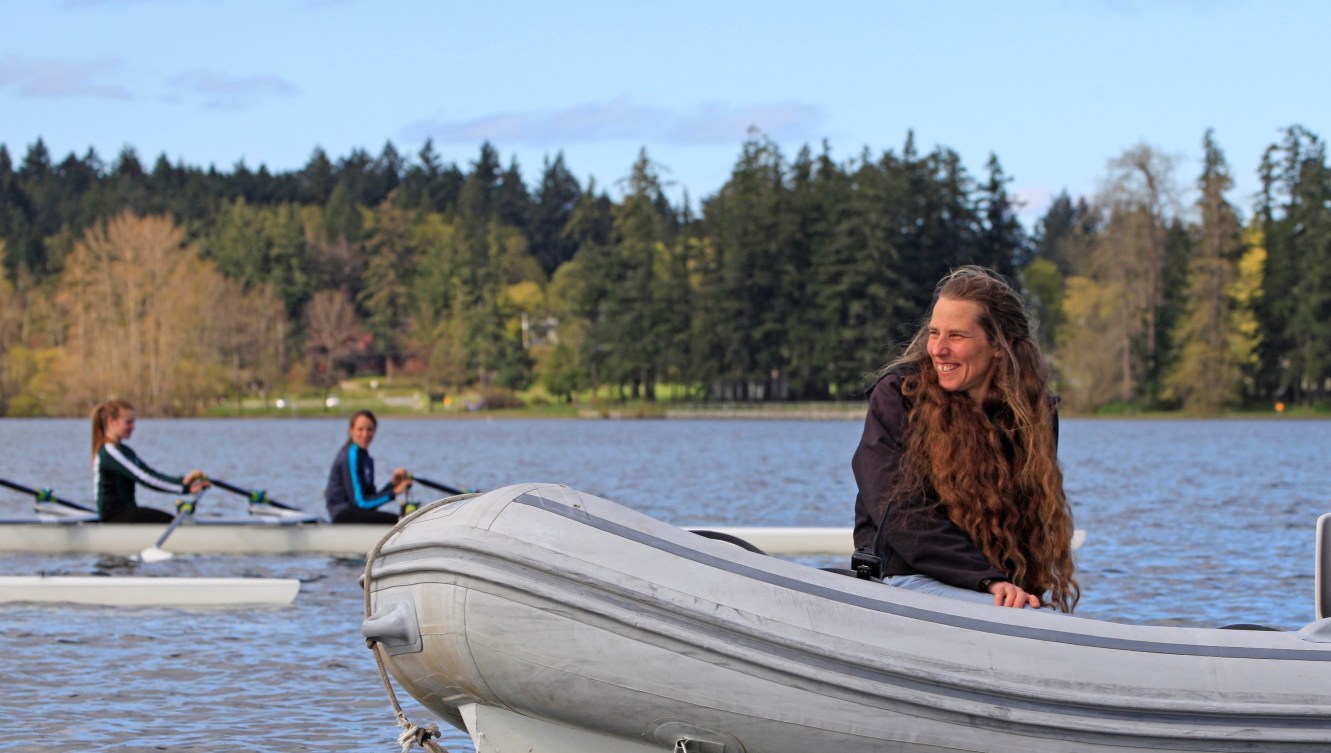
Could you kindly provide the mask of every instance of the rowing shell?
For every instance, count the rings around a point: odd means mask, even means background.
[[[268,518],[253,517],[235,520],[210,520],[205,517],[178,527],[164,547],[175,554],[321,554],[361,556],[370,551],[389,530],[389,526],[315,523],[288,524]],[[158,524],[107,525],[88,522],[44,522],[7,520],[0,523],[0,552],[23,553],[87,553],[133,555],[153,545],[166,527]],[[701,525],[687,527],[692,530],[704,529],[741,538],[769,554],[784,556],[830,555],[849,557],[853,549],[852,529],[819,527],[716,527]],[[1085,532],[1079,530],[1074,538],[1074,549],[1085,539]]]
[[[390,530],[390,526],[324,523],[289,525],[266,523],[267,519],[253,519],[261,522],[220,522],[202,519],[177,527],[164,547],[175,554],[306,554],[365,555]],[[19,522],[11,520],[0,523],[0,552],[23,553],[87,553],[133,555],[153,545],[165,528],[164,524],[122,524],[108,525],[89,522]],[[715,531],[739,537],[772,554],[850,554],[852,547],[851,528],[708,528]]]
[[[388,532],[390,526],[274,523],[270,519],[256,517],[229,521],[201,519],[179,526],[162,547],[174,554],[302,554],[364,555]],[[154,545],[166,528],[164,524],[101,524],[93,522],[22,522],[7,520],[0,524],[0,552],[65,554],[84,553],[134,555]]]
[[[298,579],[176,577],[100,576],[41,576],[0,576],[0,602],[60,603],[117,606],[211,607],[232,606],[282,606],[292,604],[301,585]]]

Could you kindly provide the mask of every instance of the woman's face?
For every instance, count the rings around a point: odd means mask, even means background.
[[[118,415],[108,419],[105,432],[108,440],[114,443],[118,443],[131,437],[135,427],[136,416],[134,409],[123,409]]]
[[[373,421],[365,416],[357,416],[349,430],[349,434],[351,441],[363,450],[366,450],[374,438],[376,427]]]
[[[977,402],[982,402],[986,396],[998,351],[988,340],[978,321],[982,312],[979,304],[969,301],[955,300],[944,297],[936,301],[929,326],[928,351],[942,388],[950,392],[964,392]]]

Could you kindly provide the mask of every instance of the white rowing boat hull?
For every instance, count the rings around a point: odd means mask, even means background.
[[[176,554],[266,554],[309,553],[359,556],[371,550],[388,531],[390,526],[320,523],[310,514],[282,510],[271,514],[234,518],[193,517],[171,534],[166,550]],[[168,525],[138,524],[102,525],[89,516],[70,517],[42,515],[35,519],[0,519],[0,552],[45,553],[87,553],[133,555],[153,546]],[[854,547],[851,527],[716,527],[700,524],[685,527],[691,530],[706,530],[738,538],[770,554],[782,556],[850,556]],[[1086,539],[1085,531],[1077,530],[1072,541],[1074,550]]]
[[[1146,751],[1301,753],[1331,749],[1331,618],[1288,632],[1121,625],[1032,610],[1006,609],[920,593],[818,570],[700,537],[605,500],[553,484],[524,484],[429,508],[402,523],[367,565],[368,615],[363,627],[398,684],[442,718],[468,730],[482,753],[528,749],[549,753],[646,753],[651,750],[876,753],[1114,753]]]
[[[246,578],[100,576],[43,576],[0,576],[0,602],[59,603],[114,606],[209,607],[232,606],[280,606],[292,604],[299,591],[300,583],[298,579]]]
[[[173,532],[163,548],[175,554],[269,554],[308,553],[361,556],[372,549],[389,530],[389,526],[313,524],[294,525],[209,523],[183,524]],[[153,545],[165,529],[166,525],[105,525],[93,523],[34,523],[0,523],[0,552],[39,553],[88,553],[134,555]],[[710,530],[739,537],[774,555],[843,555],[848,558],[853,548],[851,528],[787,528],[709,527]]]
[[[210,523],[181,525],[169,537],[162,548],[175,554],[269,554],[308,553],[346,555],[363,555],[389,530],[387,526],[361,525],[279,525]],[[154,545],[167,527],[159,524],[126,524],[106,525],[93,523],[63,524],[46,523],[18,524],[0,524],[0,551],[15,553],[84,553],[134,555]]]

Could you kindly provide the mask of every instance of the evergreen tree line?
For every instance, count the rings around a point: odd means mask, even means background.
[[[92,150],[56,163],[39,139],[17,165],[0,144],[0,415],[78,414],[110,394],[131,397],[148,413],[190,413],[221,397],[332,386],[349,373],[405,375],[441,392],[475,389],[495,397],[538,384],[553,400],[606,387],[621,397],[655,399],[662,385],[693,399],[754,400],[859,399],[870,375],[916,327],[937,281],[951,267],[972,262],[992,267],[1019,282],[1036,310],[1065,405],[1078,412],[1121,406],[1214,411],[1228,406],[1318,403],[1331,387],[1331,190],[1323,141],[1297,125],[1265,151],[1249,219],[1230,197],[1234,183],[1220,147],[1208,131],[1196,201],[1183,206],[1172,159],[1142,144],[1109,161],[1104,191],[1089,197],[1058,196],[1030,234],[1024,232],[997,156],[975,177],[947,147],[921,153],[910,135],[901,149],[836,161],[827,144],[788,156],[760,133],[750,133],[723,188],[693,208],[667,200],[660,167],[642,151],[613,199],[593,182],[583,187],[557,154],[531,184],[487,142],[466,171],[443,159],[429,142],[409,159],[388,142],[377,157],[359,149],[336,161],[317,148],[304,168],[279,174],[238,164],[228,173],[157,160],[149,171],[128,147],[108,165]]]

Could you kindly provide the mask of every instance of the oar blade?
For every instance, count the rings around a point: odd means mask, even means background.
[[[206,490],[206,487],[196,492],[193,500],[189,502],[177,501],[178,513],[162,534],[157,540],[154,545],[140,552],[139,559],[143,562],[148,563],[165,561],[173,556],[171,552],[164,550],[162,546],[176,529],[193,514],[198,502]]]
[[[160,548],[156,546],[152,546],[141,551],[139,555],[140,562],[149,563],[156,563],[165,561],[170,559],[174,556],[172,552]]]

